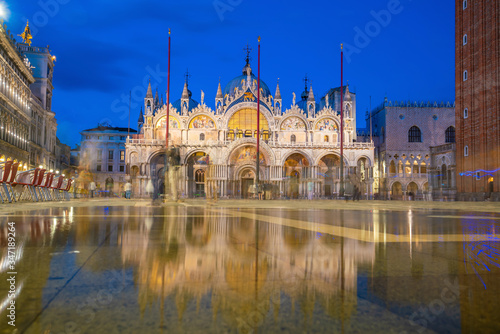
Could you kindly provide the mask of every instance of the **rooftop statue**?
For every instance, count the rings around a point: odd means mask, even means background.
[[[31,34],[31,31],[29,27],[29,23],[28,20],[25,28],[22,34],[18,35],[19,36],[23,39],[23,43],[27,43],[29,47],[31,44],[31,39],[33,38]]]

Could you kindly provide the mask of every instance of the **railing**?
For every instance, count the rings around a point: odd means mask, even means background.
[[[23,52],[27,52],[44,53],[49,53],[49,52],[48,48],[44,47],[40,47],[24,45],[18,44],[18,48]]]
[[[340,149],[340,143],[316,142],[297,142],[293,143],[289,142],[288,143],[284,142],[269,141],[260,140],[264,143],[273,148],[319,148]],[[216,146],[227,146],[235,142],[239,141],[239,139],[234,140],[215,141],[209,140],[201,142],[197,141],[188,141],[174,142],[177,144],[184,145],[205,147]],[[127,139],[127,144],[159,146],[165,146],[165,140],[155,139],[131,139]],[[374,143],[358,142],[352,143],[344,144],[344,149],[369,149],[374,148]]]

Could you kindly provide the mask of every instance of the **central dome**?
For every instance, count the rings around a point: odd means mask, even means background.
[[[246,91],[248,75],[246,74],[249,69],[250,72],[251,84],[257,81],[257,77],[253,74],[249,65],[247,64],[243,70],[243,74],[231,80],[225,87],[223,93],[224,98],[226,95],[233,96],[234,94],[235,88]],[[263,91],[263,96],[266,97],[272,94],[271,93],[267,85],[260,79],[260,87]]]

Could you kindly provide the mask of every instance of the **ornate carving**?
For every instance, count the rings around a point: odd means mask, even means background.
[[[305,130],[306,126],[304,122],[301,118],[294,116],[286,118],[282,123],[281,126],[281,130]]]

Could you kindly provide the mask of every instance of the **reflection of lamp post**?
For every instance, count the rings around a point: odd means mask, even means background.
[[[341,121],[340,132],[341,136],[340,149],[340,187],[339,194],[340,196],[344,196],[344,172],[343,145],[343,134],[344,130],[343,119],[343,44],[341,44],[341,86],[340,90],[341,106]]]

